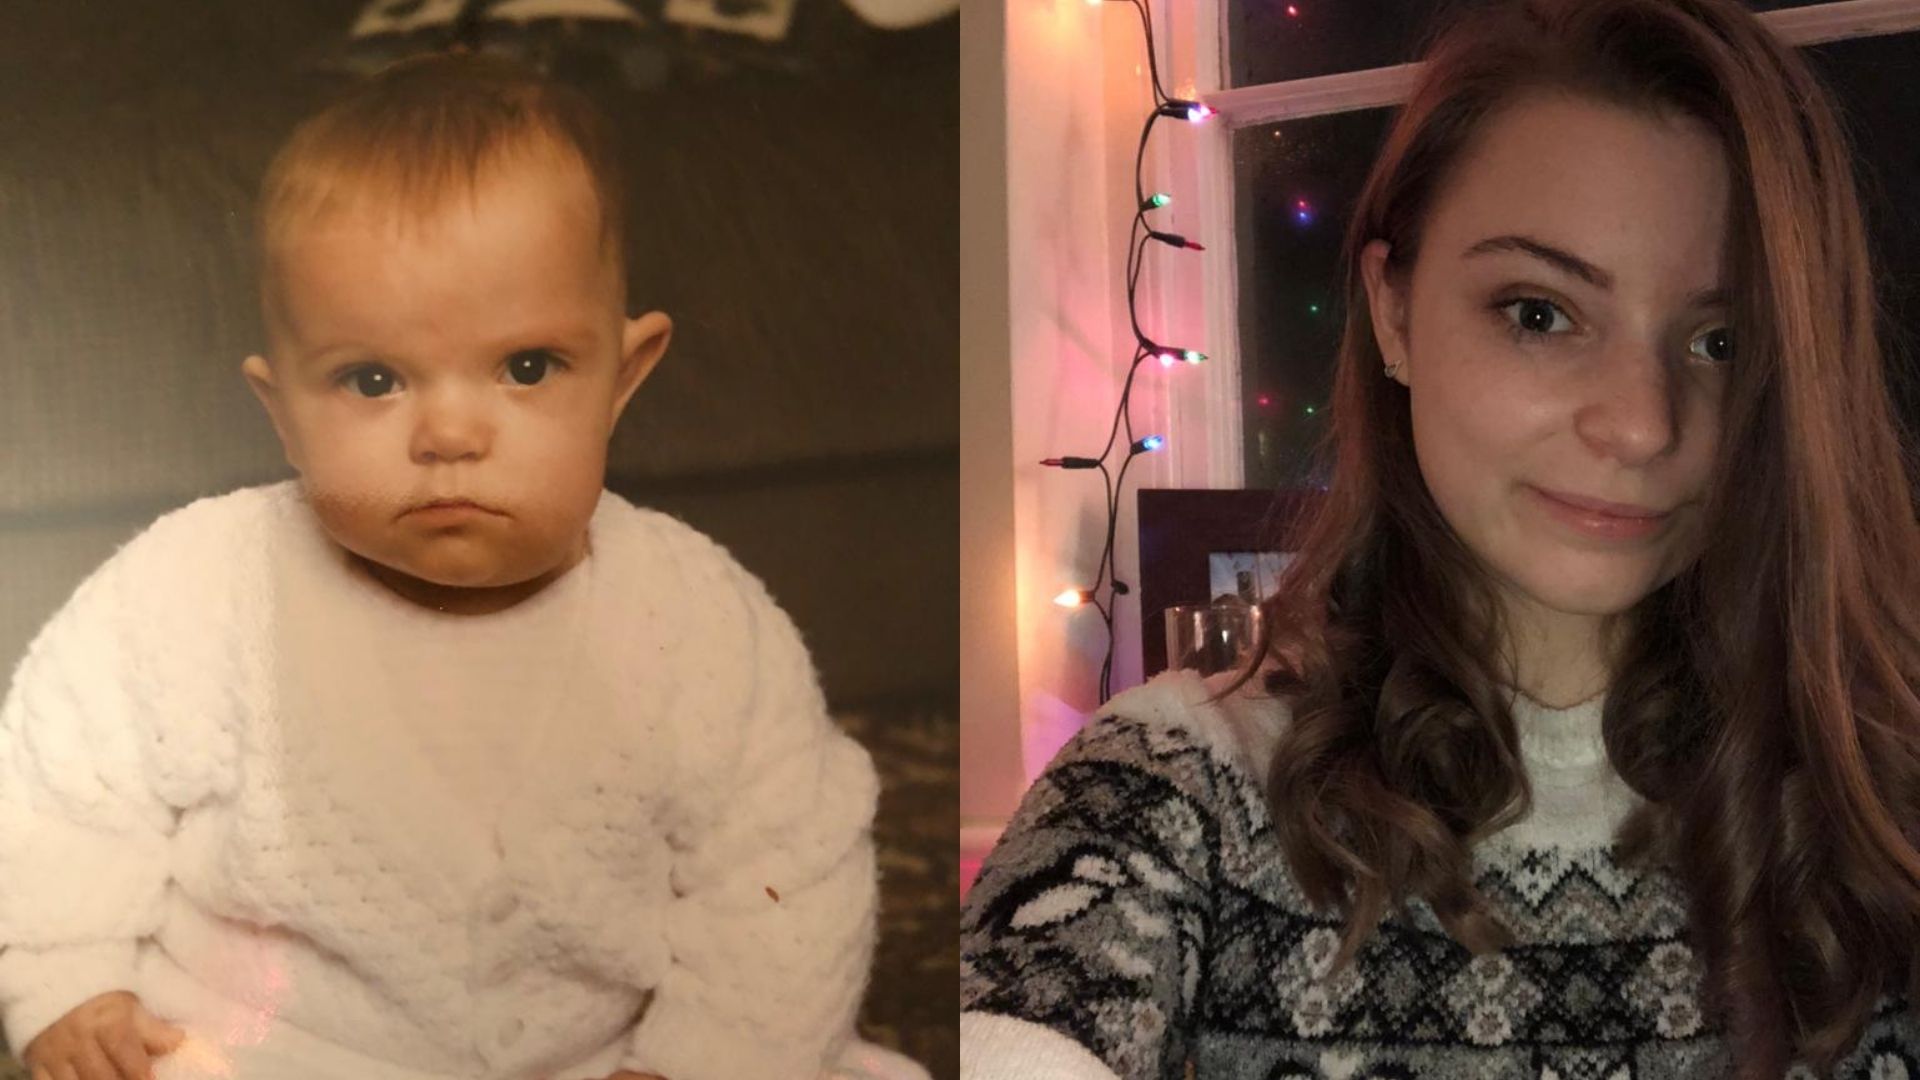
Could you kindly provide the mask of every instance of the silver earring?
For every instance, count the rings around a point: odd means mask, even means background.
[[[1397,364],[1385,365],[1383,370],[1386,377],[1390,379],[1394,378],[1397,372],[1399,365]]]

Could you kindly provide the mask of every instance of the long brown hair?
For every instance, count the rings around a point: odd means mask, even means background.
[[[1520,93],[1548,87],[1655,114],[1689,114],[1719,133],[1732,179],[1729,235],[1736,358],[1728,386],[1702,557],[1613,623],[1604,741],[1615,769],[1646,801],[1620,827],[1618,852],[1627,863],[1671,871],[1689,891],[1693,934],[1707,970],[1704,1005],[1722,1024],[1741,1077],[1779,1077],[1793,1054],[1827,1070],[1858,1039],[1878,995],[1899,985],[1920,1001],[1920,857],[1912,830],[1920,819],[1920,532],[1875,333],[1876,303],[1849,148],[1828,95],[1801,58],[1733,0],[1522,0],[1465,15],[1434,41],[1417,91],[1399,114],[1362,193],[1346,241],[1346,318],[1327,446],[1333,477],[1265,614],[1268,689],[1290,699],[1292,715],[1271,764],[1268,796],[1291,869],[1312,903],[1345,909],[1344,964],[1391,907],[1422,896],[1458,940],[1477,952],[1504,946],[1509,935],[1474,882],[1469,848],[1527,813],[1531,796],[1506,700],[1502,613],[1484,573],[1436,508],[1416,465],[1405,389],[1381,375],[1358,254],[1375,237],[1391,243],[1389,273],[1410,273],[1435,193],[1477,128]]]

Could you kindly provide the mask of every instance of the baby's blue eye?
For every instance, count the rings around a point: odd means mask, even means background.
[[[392,371],[384,367],[376,365],[367,365],[355,369],[346,376],[346,383],[364,397],[375,398],[387,395],[397,387],[397,379]]]
[[[511,355],[507,364],[509,375],[519,384],[529,386],[537,384],[543,380],[548,373],[552,358],[545,350],[524,350]]]

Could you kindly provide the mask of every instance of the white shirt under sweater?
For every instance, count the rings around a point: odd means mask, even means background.
[[[10,1044],[20,1047],[74,1006],[106,990],[129,989],[192,1035],[186,1048],[161,1060],[159,1080],[585,1080],[625,1068],[686,1080],[814,1080],[847,1048],[872,953],[876,891],[870,828],[878,786],[868,756],[831,723],[799,635],[758,583],[714,544],[682,524],[605,494],[590,526],[590,560],[485,630],[473,657],[510,675],[493,701],[428,677],[428,663],[492,682],[453,650],[403,640],[444,616],[408,608],[347,569],[291,482],[201,501],[161,519],[93,574],[34,641],[0,710],[0,1002]],[[542,666],[543,644],[510,658],[521,631],[576,637],[573,659]]]

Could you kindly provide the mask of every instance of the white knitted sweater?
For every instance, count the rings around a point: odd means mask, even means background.
[[[878,785],[868,755],[831,723],[801,639],[759,582],[701,534],[607,493],[590,524],[592,584],[567,670],[526,674],[561,689],[494,816],[470,806],[425,748],[374,710],[341,716],[342,694],[307,694],[338,590],[361,588],[291,482],[204,500],[163,517],[95,572],[34,640],[0,712],[0,1010],[16,1049],[86,998],[127,988],[191,1031],[189,1047],[164,1059],[161,1076],[248,1080],[597,1077],[622,1067],[684,1080],[813,1080],[845,1045],[865,984],[875,933],[875,867],[870,832]],[[437,613],[391,611],[432,634]]]

